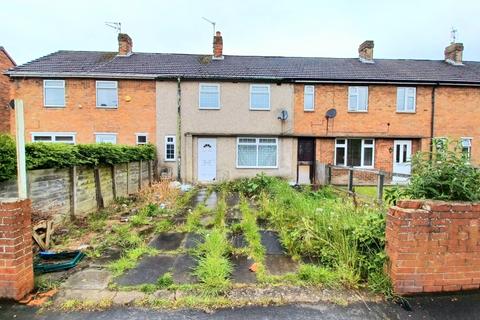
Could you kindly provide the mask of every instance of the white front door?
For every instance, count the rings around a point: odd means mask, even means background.
[[[197,164],[198,171],[198,182],[211,182],[216,180],[216,138],[198,138],[198,166]]]
[[[412,144],[411,140],[394,140],[393,165],[393,173],[406,174],[411,174],[411,162],[412,148]],[[396,184],[404,184],[408,182],[410,178],[406,177],[397,176],[393,175],[392,182]]]

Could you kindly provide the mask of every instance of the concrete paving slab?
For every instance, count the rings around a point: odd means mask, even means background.
[[[117,292],[105,290],[91,290],[73,289],[75,290],[70,289],[66,289],[59,292],[55,298],[55,302],[60,304],[65,302],[69,300],[90,301],[96,301],[98,302],[102,300],[109,300],[113,299]]]
[[[266,250],[266,254],[273,255],[282,255],[286,252],[285,251],[280,242],[278,234],[274,231],[262,230],[260,231],[261,237],[261,242],[263,246],[264,246]]]
[[[106,270],[102,269],[92,268],[88,268],[74,274],[67,279],[62,285],[65,288],[75,290],[102,290],[107,288],[112,276],[110,272]]]
[[[200,189],[193,199],[192,200],[190,204],[192,208],[194,208],[205,201],[206,199],[207,194],[207,190],[205,189]]]
[[[104,267],[111,262],[119,259],[121,255],[122,251],[120,248],[107,248],[107,249],[103,251],[101,256],[92,260],[90,264],[91,267]]]
[[[228,235],[230,243],[236,248],[243,248],[247,247],[247,242],[243,234],[236,233]]]
[[[185,255],[179,255],[176,260],[173,266],[173,278],[175,283],[179,284],[196,283],[197,281],[196,277],[192,274],[193,270],[197,265],[196,259],[193,256],[184,254]]]
[[[218,196],[216,191],[212,192],[206,200],[205,203],[206,208],[208,209],[212,209],[212,210],[216,208],[218,200]]]
[[[282,275],[287,273],[296,272],[299,265],[289,257],[282,255],[265,255],[265,262],[267,271],[272,275]]]
[[[139,301],[144,299],[148,296],[145,293],[137,291],[118,291],[114,297],[113,298],[113,304],[116,305],[132,305],[135,301]]]
[[[170,272],[176,259],[176,256],[158,255],[160,256],[149,256],[143,257],[135,268],[129,270],[115,281],[118,285],[129,286],[145,284],[156,284],[158,278],[167,272]]]
[[[254,263],[254,261],[245,256],[232,256],[230,259],[234,267],[231,278],[234,283],[256,283],[256,277],[255,273],[249,270],[250,266]]]
[[[149,244],[149,246],[159,250],[175,250],[179,248],[186,235],[186,233],[179,233],[173,232],[175,233],[161,233],[153,239],[152,240]]]
[[[230,192],[226,197],[226,202],[227,206],[231,208],[232,207],[239,205],[240,201],[240,197],[238,193],[236,192]]]
[[[188,233],[186,236],[186,238],[184,246],[186,249],[190,249],[198,247],[198,245],[204,242],[204,238],[201,234],[193,233]]]

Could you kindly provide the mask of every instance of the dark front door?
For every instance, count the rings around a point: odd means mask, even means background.
[[[315,148],[315,142],[314,138],[299,138],[298,143],[298,153],[297,157],[298,165],[297,183],[301,184],[312,183],[314,182]]]

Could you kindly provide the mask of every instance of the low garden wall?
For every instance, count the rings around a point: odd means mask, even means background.
[[[387,216],[386,237],[386,249],[389,260],[388,270],[391,277],[395,292],[399,294],[411,294],[433,292],[441,292],[480,289],[480,203],[462,202],[450,202],[423,200],[405,200],[398,202],[396,206],[390,208]]]
[[[117,197],[126,196],[139,191],[139,189],[151,183],[153,178],[153,161],[140,161],[122,164],[100,166],[96,168],[81,166],[69,168],[55,169],[41,169],[28,171],[28,197],[31,201],[33,215],[38,214],[43,217],[52,218],[58,222],[63,218],[71,216],[83,216],[101,207],[109,204]],[[17,181],[13,179],[8,181],[0,182],[0,199],[17,197]]]

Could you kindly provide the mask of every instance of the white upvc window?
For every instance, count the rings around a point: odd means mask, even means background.
[[[135,134],[136,138],[136,144],[139,145],[143,145],[148,143],[148,134],[146,133],[137,133]]]
[[[348,111],[353,112],[367,112],[368,110],[368,86],[349,86],[348,93]]]
[[[336,140],[335,145],[335,165],[342,166],[346,166],[361,167],[370,168],[374,167],[374,139],[356,139],[358,138],[348,139],[341,138]]]
[[[44,90],[43,89],[44,96],[44,107],[65,107],[65,80],[43,80]]]
[[[414,113],[416,109],[416,88],[414,87],[398,87],[397,90],[397,112],[409,112]]]
[[[470,137],[462,137],[461,140],[461,148],[462,152],[469,161],[471,159],[472,149],[472,138]]]
[[[278,168],[278,138],[269,138],[239,137],[237,140],[237,168]]]
[[[58,143],[75,144],[76,133],[72,132],[33,132],[32,134],[31,132],[33,142],[45,142]]]
[[[116,144],[117,142],[117,133],[110,133],[102,132],[100,133],[95,133],[95,139],[96,143],[107,143]]]
[[[250,86],[250,109],[253,110],[270,110],[270,85],[265,85],[253,84],[251,85]]]
[[[210,84],[204,83],[199,85],[199,109],[220,109],[220,84]]]
[[[176,136],[172,135],[167,135],[169,136],[165,136],[165,161],[175,161],[176,159]]]
[[[305,85],[304,90],[304,111],[314,111],[315,97],[315,86],[311,85]]]
[[[118,108],[118,85],[117,81],[96,81],[96,104],[98,108]]]

